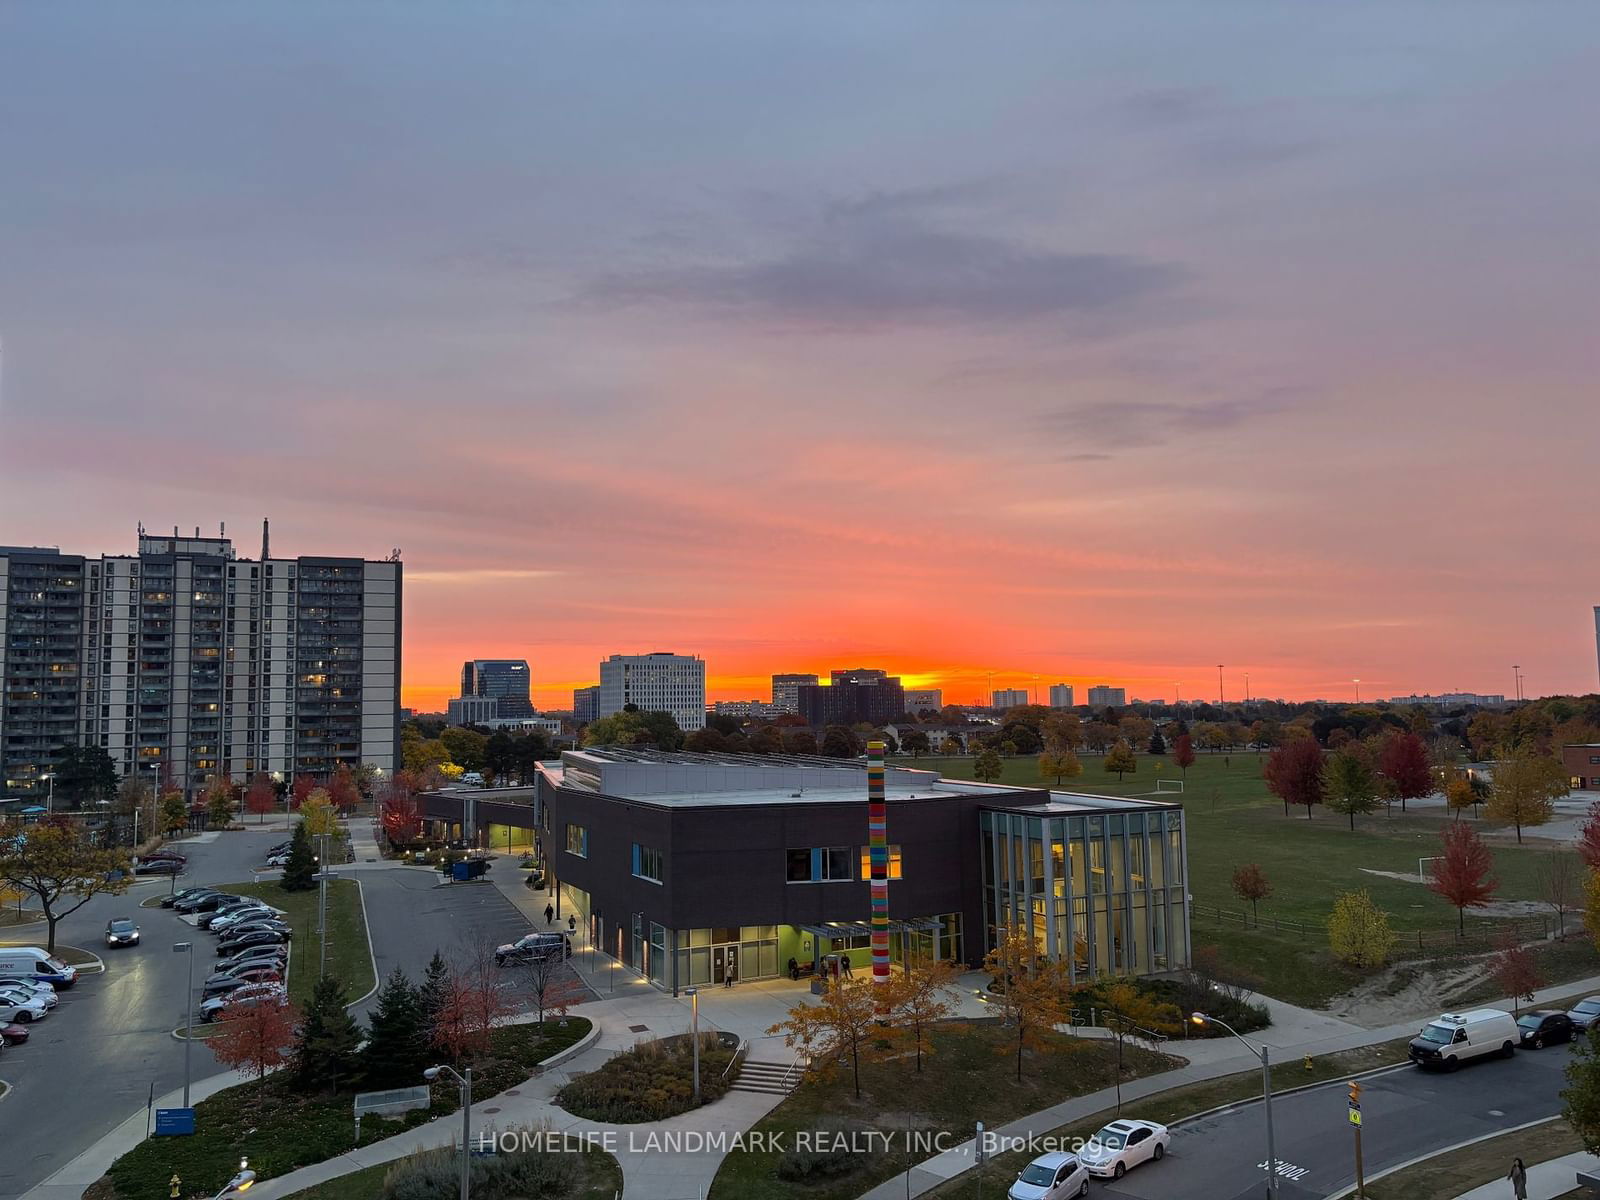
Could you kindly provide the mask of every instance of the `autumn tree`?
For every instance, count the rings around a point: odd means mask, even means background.
[[[563,1017],[573,1005],[584,1002],[585,989],[574,973],[560,957],[548,955],[532,959],[522,967],[520,974],[523,987],[534,1002],[541,1029],[548,1013]]]
[[[1120,739],[1111,747],[1104,760],[1104,769],[1108,772],[1115,772],[1120,783],[1127,772],[1136,772],[1138,765],[1135,753],[1129,743]]]
[[[974,762],[974,776],[978,781],[991,782],[998,780],[1003,770],[1003,764],[999,753],[992,748],[986,748],[977,757]]]
[[[1600,949],[1600,871],[1589,871],[1584,882],[1584,926]]]
[[[1546,824],[1554,813],[1554,801],[1569,792],[1569,781],[1562,763],[1549,755],[1528,748],[1515,751],[1507,758],[1496,764],[1487,812],[1491,819],[1513,824],[1520,845],[1523,827]]]
[[[1046,750],[1056,754],[1075,752],[1084,744],[1084,734],[1081,720],[1076,713],[1069,712],[1052,712],[1042,720],[1041,731]]]
[[[1173,742],[1173,762],[1179,766],[1185,778],[1188,768],[1194,763],[1196,758],[1191,735],[1187,733],[1182,733]]]
[[[1565,848],[1558,847],[1550,850],[1539,864],[1537,875],[1541,898],[1551,907],[1558,920],[1558,939],[1564,938],[1565,914],[1574,908],[1582,891],[1583,879],[1583,867],[1578,857]]]
[[[783,1034],[787,1047],[796,1048],[810,1056],[813,1066],[820,1075],[830,1075],[847,1057],[851,1065],[856,1099],[861,1098],[860,1066],[863,1056],[870,1061],[883,1052],[886,1031],[879,1025],[877,985],[865,980],[857,981],[840,978],[831,979],[817,1004],[802,1002],[789,1009],[786,1019],[768,1028],[768,1035]]]
[[[347,764],[341,763],[329,779],[327,789],[329,801],[339,814],[348,815],[357,807],[362,798],[360,788],[356,778]]]
[[[1263,770],[1268,789],[1283,801],[1286,817],[1291,804],[1304,805],[1309,820],[1314,806],[1323,800],[1323,754],[1315,740],[1309,737],[1300,737],[1284,742],[1269,755]]]
[[[1452,771],[1445,784],[1444,791],[1447,805],[1458,821],[1463,810],[1469,807],[1475,807],[1478,799],[1477,794],[1464,772]]]
[[[291,788],[291,806],[295,811],[299,811],[310,796],[317,788],[316,780],[312,776],[305,774],[295,776]]]
[[[37,899],[48,928],[47,950],[55,950],[57,924],[98,895],[119,895],[127,891],[131,878],[131,861],[122,850],[97,848],[73,826],[45,821],[23,828],[12,823],[0,830],[0,881]]]
[[[432,1042],[457,1062],[487,1050],[494,1026],[515,1010],[511,997],[495,964],[493,942],[479,938],[468,946],[464,955],[452,964],[442,1006],[435,1019]]]
[[[917,1073],[921,1073],[925,1055],[932,1053],[931,1030],[936,1023],[951,1016],[957,1009],[956,987],[959,974],[955,967],[945,962],[935,961],[923,966],[915,966],[892,979],[889,1003],[892,1021],[914,1045]]]
[[[208,784],[202,796],[206,811],[208,824],[212,829],[226,829],[231,822],[235,809],[235,803],[232,783],[224,777],[216,777]]]
[[[932,748],[929,736],[925,731],[913,729],[905,732],[901,740],[901,748],[904,753],[908,753],[914,758],[919,757],[923,754],[930,753]]]
[[[1061,753],[1046,752],[1039,757],[1038,767],[1040,776],[1044,779],[1054,778],[1055,784],[1060,787],[1063,779],[1068,777],[1075,778],[1082,774],[1083,769],[1082,764],[1075,753],[1069,750]]]
[[[291,1060],[296,1040],[296,1019],[292,1006],[280,1004],[275,997],[262,997],[252,1001],[234,1003],[227,1006],[206,1043],[219,1063],[254,1078],[260,1078]]]
[[[1239,866],[1232,875],[1231,886],[1234,894],[1251,905],[1253,918],[1259,926],[1258,904],[1272,895],[1273,887],[1262,868],[1258,864],[1250,863]]]
[[[1491,853],[1472,826],[1457,823],[1445,827],[1441,834],[1443,854],[1433,860],[1428,888],[1458,908],[1458,935],[1464,934],[1464,911],[1466,907],[1482,907],[1490,901],[1498,887],[1498,880],[1492,876],[1493,860]]]
[[[1327,806],[1336,812],[1348,816],[1351,830],[1355,830],[1355,816],[1375,812],[1380,804],[1378,780],[1361,751],[1346,747],[1327,756],[1323,770],[1323,787]]]
[[[1376,967],[1386,962],[1395,942],[1387,914],[1377,907],[1366,889],[1340,894],[1336,899],[1328,924],[1330,949],[1340,960],[1359,967]]]
[[[338,828],[338,813],[331,801],[328,791],[322,788],[317,788],[312,791],[301,804],[300,811],[303,825],[309,834],[315,837],[336,835]]]
[[[420,812],[411,783],[411,775],[407,772],[397,772],[385,786],[381,808],[381,821],[387,840],[392,844],[404,845],[416,841],[420,834],[421,824]]]
[[[189,811],[187,803],[182,793],[175,790],[170,790],[163,793],[159,802],[162,830],[168,837],[180,833],[188,827]]]
[[[1386,793],[1400,800],[1404,813],[1406,800],[1430,795],[1435,789],[1435,779],[1427,748],[1421,737],[1411,731],[1397,731],[1384,740],[1378,756],[1378,773],[1383,779]]]
[[[1003,1025],[1012,1032],[1005,1053],[1010,1054],[1014,1046],[1016,1079],[1021,1081],[1024,1051],[1040,1051],[1049,1045],[1046,1036],[1051,1029],[1067,1020],[1065,973],[1059,963],[1041,956],[1034,938],[1025,928],[1007,926],[998,931],[998,944],[985,958],[985,966],[995,978],[990,1003],[1001,1011]]]
[[[1513,999],[1514,1013],[1519,1011],[1521,1001],[1532,1002],[1536,991],[1544,982],[1538,971],[1537,964],[1531,952],[1517,941],[1514,935],[1508,934],[1498,939],[1498,950],[1491,958],[1489,964],[1492,976],[1505,994]]]
[[[258,824],[264,822],[265,815],[274,811],[277,806],[277,791],[271,776],[265,773],[258,772],[252,779],[246,792],[244,804],[247,812],[258,816]]]
[[[1101,1017],[1115,1045],[1116,1055],[1115,1059],[1117,1108],[1119,1115],[1121,1106],[1121,1084],[1125,1071],[1124,1047],[1131,1037],[1172,1033],[1181,1027],[1183,1017],[1176,1005],[1160,1002],[1127,981],[1117,981],[1101,991],[1099,1006]]]
[[[1591,870],[1600,870],[1600,800],[1590,806],[1581,828],[1575,847],[1579,855]]]

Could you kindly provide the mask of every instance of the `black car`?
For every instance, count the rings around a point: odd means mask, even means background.
[[[105,944],[110,947],[139,945],[140,940],[140,930],[136,923],[128,918],[114,918],[108,921],[104,936]]]
[[[215,890],[207,887],[192,887],[177,891],[170,895],[162,897],[159,905],[164,908],[172,908],[180,902]]]
[[[232,894],[216,892],[210,892],[190,899],[175,905],[175,910],[181,913],[209,913],[224,904],[237,899]]]
[[[287,939],[281,934],[271,930],[261,930],[244,932],[225,938],[217,947],[218,957],[228,957],[242,950],[258,946],[283,944]]]
[[[527,935],[515,942],[498,946],[494,953],[496,966],[543,961],[550,959],[561,961],[571,957],[571,943],[566,932],[540,932]]]
[[[222,935],[225,940],[235,938],[244,934],[264,930],[279,934],[285,941],[292,940],[292,927],[286,923],[272,918],[263,918],[250,920],[228,928]]]
[[[1558,1010],[1532,1010],[1517,1019],[1522,1046],[1537,1049],[1549,1044],[1571,1041],[1574,1033],[1574,1023],[1565,1012]]]
[[[286,964],[288,953],[286,945],[269,943],[244,949],[224,959],[219,959],[214,968],[214,973],[222,973],[257,966],[276,966],[280,968]]]
[[[185,868],[186,864],[183,860],[159,858],[142,860],[134,866],[133,871],[134,875],[154,875],[165,874],[174,875],[182,873]]]

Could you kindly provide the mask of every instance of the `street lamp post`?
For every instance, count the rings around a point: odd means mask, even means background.
[[[1359,688],[1360,680],[1358,678],[1352,680],[1355,691],[1355,700],[1358,705],[1360,702],[1360,692]]]
[[[56,772],[52,771],[46,773],[40,777],[47,782],[48,789],[47,796],[47,814],[53,813],[53,794],[54,780],[56,776]]]
[[[319,909],[318,924],[319,946],[319,980],[325,975],[326,961],[326,903],[328,882],[339,878],[338,874],[323,867],[314,877],[319,885]]]
[[[173,945],[173,952],[185,954],[188,959],[188,986],[186,994],[186,1015],[184,1049],[184,1089],[183,1108],[190,1108],[191,1059],[193,1012],[193,965],[194,957],[192,943],[183,942]]]
[[[240,1170],[212,1200],[222,1200],[222,1197],[247,1191],[253,1186],[256,1177],[253,1171],[248,1169],[248,1159],[240,1158]]]
[[[1241,1042],[1256,1055],[1262,1064],[1264,1111],[1266,1127],[1268,1193],[1272,1200],[1278,1200],[1279,1193],[1274,1131],[1271,1103],[1272,1089],[1270,1072],[1269,1049],[1265,1043],[1258,1047],[1251,1043],[1225,1022],[1202,1012],[1192,1012],[1190,1019],[1193,1024],[1200,1026],[1211,1024],[1221,1027]]]
[[[689,986],[685,993],[691,999],[692,1021],[693,1100],[693,1104],[698,1107],[701,1101],[700,1070],[700,1054],[698,1018],[698,988]]]
[[[470,1067],[466,1069],[464,1077],[446,1064],[428,1068],[423,1072],[424,1078],[431,1082],[444,1073],[456,1080],[460,1091],[463,1118],[462,1131],[462,1150],[459,1193],[460,1200],[469,1200],[470,1182],[470,1111],[472,1100],[472,1072]]]

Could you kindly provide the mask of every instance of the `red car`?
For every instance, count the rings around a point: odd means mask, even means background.
[[[0,1039],[7,1045],[17,1044],[28,1040],[30,1031],[26,1025],[15,1023],[11,1023],[0,1026]]]

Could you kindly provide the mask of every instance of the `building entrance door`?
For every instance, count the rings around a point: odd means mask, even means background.
[[[738,982],[738,960],[739,948],[737,944],[713,946],[712,951],[712,969],[713,983],[720,985]]]

